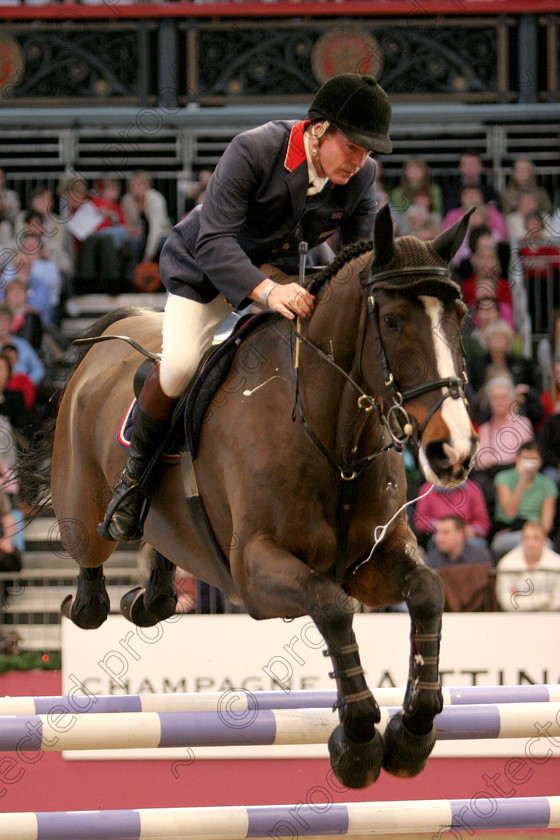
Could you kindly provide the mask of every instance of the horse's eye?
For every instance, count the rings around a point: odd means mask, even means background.
[[[399,330],[399,322],[393,315],[388,315],[383,318],[385,325],[389,331],[395,332]]]

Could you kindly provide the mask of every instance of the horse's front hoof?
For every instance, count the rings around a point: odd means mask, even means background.
[[[82,629],[97,629],[107,618],[109,611],[109,604],[107,600],[106,610],[97,600],[96,603],[83,604],[78,611],[75,607],[75,597],[68,594],[61,604],[61,611],[62,615],[71,620],[77,626]]]
[[[146,609],[144,602],[145,587],[141,586],[137,586],[123,595],[120,602],[120,609],[123,616],[135,625],[141,627],[148,627],[155,626],[161,619]]]
[[[331,734],[328,745],[331,766],[336,777],[344,786],[351,788],[362,788],[372,784],[377,780],[380,772],[384,751],[383,740],[380,734],[376,729],[373,739],[366,742],[358,742],[351,739],[345,734],[343,727],[339,725]]]
[[[398,777],[405,778],[413,777],[422,771],[426,765],[429,756],[436,742],[436,728],[434,723],[429,732],[423,735],[415,735],[406,729],[403,722],[403,713],[401,712],[391,718],[387,726],[384,736],[384,750],[383,767],[385,771]]]

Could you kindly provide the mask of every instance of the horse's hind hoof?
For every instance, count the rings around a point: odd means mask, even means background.
[[[401,778],[413,777],[422,771],[426,765],[429,756],[436,742],[436,728],[434,724],[429,732],[423,735],[415,735],[406,729],[403,722],[403,713],[401,712],[391,718],[388,724],[383,738],[385,752],[383,762],[383,767],[385,771]]]
[[[109,611],[109,605],[107,602],[107,609],[99,609],[99,602],[95,605],[89,604],[85,604],[77,611],[75,607],[75,597],[68,594],[61,604],[61,611],[62,615],[71,620],[77,626],[82,629],[97,629],[107,618]]]
[[[143,600],[146,611],[160,622],[175,615],[178,601],[178,594],[175,579],[176,570],[174,564],[172,569],[162,568],[152,568],[150,578],[145,587]]]
[[[138,627],[150,627],[155,625],[175,612],[175,610],[167,615],[160,617],[145,608],[144,598],[145,588],[142,586],[137,586],[123,595],[120,602],[120,609],[123,616]]]
[[[373,738],[366,742],[357,742],[349,738],[345,733],[343,728],[340,724],[331,734],[328,745],[331,766],[336,777],[342,784],[349,788],[363,788],[375,782],[379,775],[383,758],[384,745],[380,733],[376,730]]]

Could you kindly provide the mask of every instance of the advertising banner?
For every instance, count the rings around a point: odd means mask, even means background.
[[[327,676],[332,664],[321,654],[326,645],[311,619],[255,621],[245,615],[178,615],[153,628],[136,628],[123,618],[112,616],[95,632],[82,631],[65,619],[63,627],[63,692],[78,697],[88,692],[94,695],[248,691],[334,689],[334,681]],[[559,616],[555,614],[444,614],[441,654],[441,681],[448,686],[550,683],[560,682],[560,662],[557,646]],[[363,666],[370,688],[406,685],[408,665],[410,621],[406,614],[356,614],[354,624]],[[326,745],[246,746],[84,751],[68,751],[63,754],[69,759],[146,758],[178,758],[271,757],[327,757]],[[434,755],[447,756],[523,755],[528,745],[521,739],[465,740],[438,742]],[[553,743],[554,755],[560,755],[560,749]]]

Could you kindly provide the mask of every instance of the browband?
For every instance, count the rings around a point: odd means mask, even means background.
[[[451,279],[450,271],[447,268],[439,266],[423,266],[419,267],[402,268],[385,271],[372,275],[370,279],[366,285],[382,280],[386,280],[406,276],[415,276],[419,275],[424,276],[428,275],[431,276],[444,277],[447,279]]]

